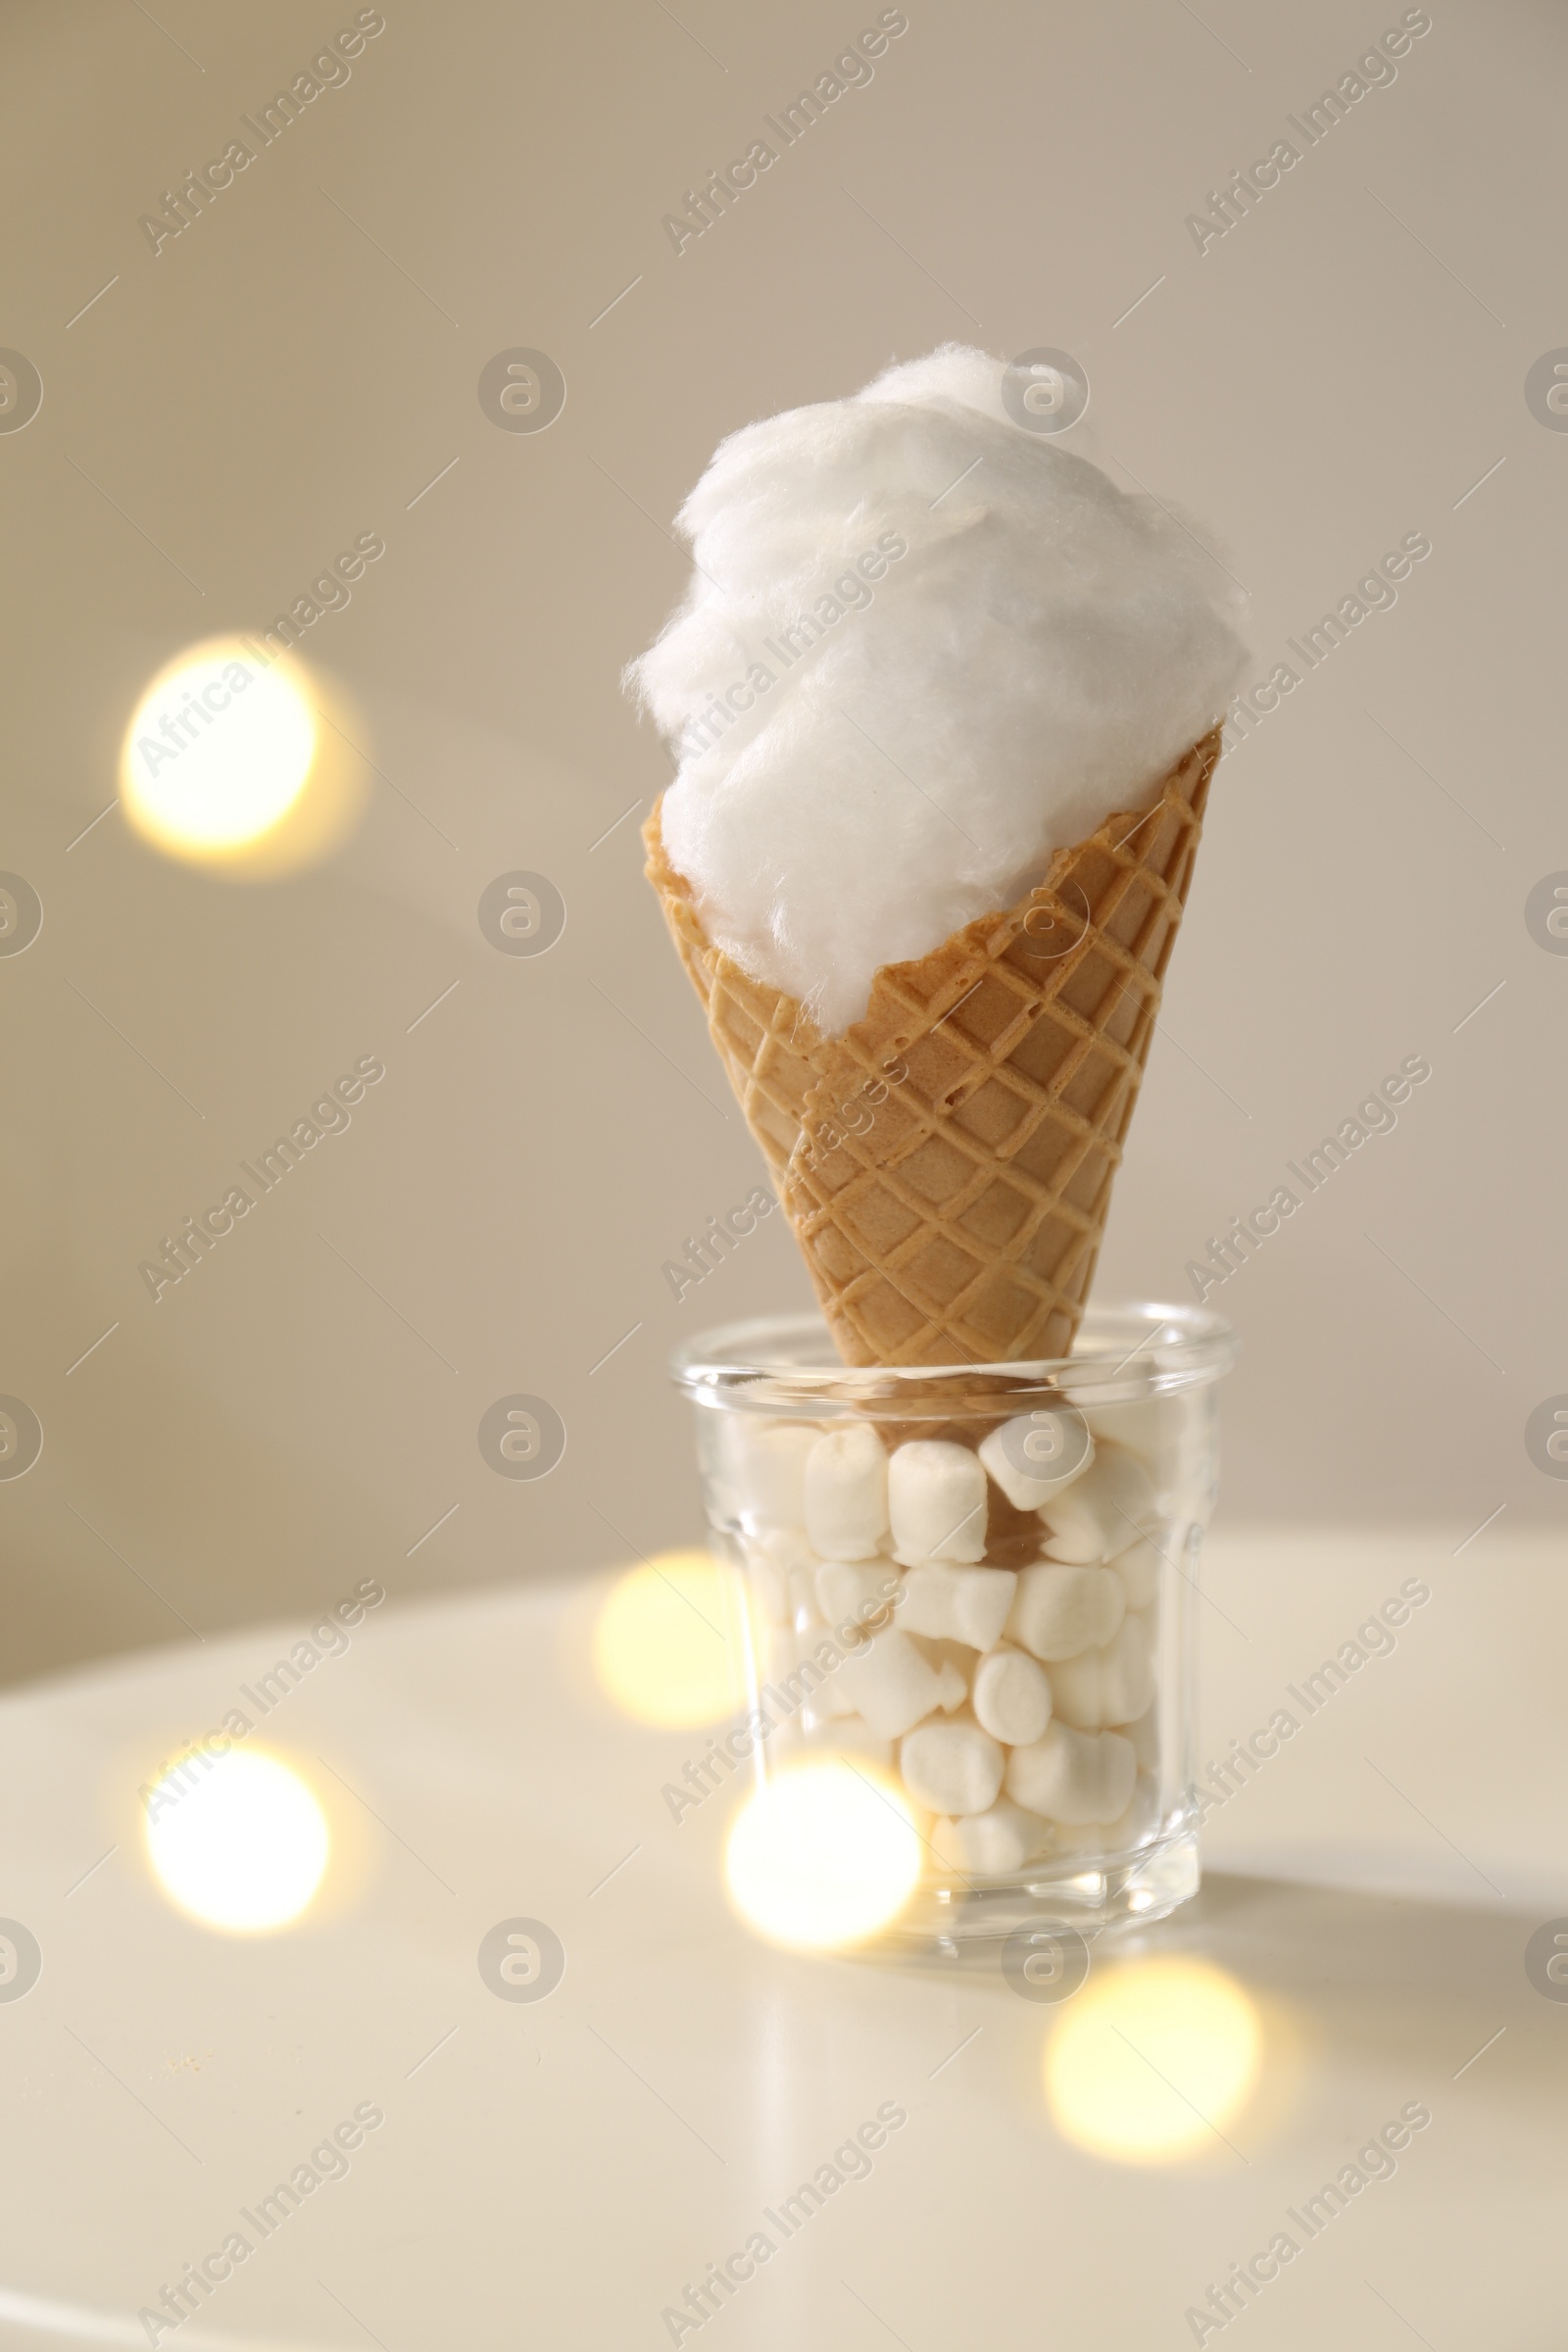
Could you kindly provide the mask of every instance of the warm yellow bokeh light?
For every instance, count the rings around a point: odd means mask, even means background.
[[[271,1754],[247,1748],[233,1748],[222,1754],[173,1768],[152,1789],[148,1806],[147,1842],[153,1869],[164,1888],[178,1907],[209,1926],[239,1932],[256,1932],[282,1926],[298,1917],[320,1886],[331,1845],[326,1819],[313,1791],[298,1774]]]
[[[1045,2054],[1045,2087],[1052,2115],[1064,2135],[1097,2155],[1127,2163],[1173,2163],[1215,2146],[1253,2089],[1263,2049],[1258,2009],[1244,1988],[1223,1971],[1201,1961],[1173,1956],[1130,1961],[1095,1978],[1056,2022]]]
[[[726,1877],[732,1901],[746,1922],[773,1941],[797,1948],[829,1949],[855,1945],[884,1929],[903,1909],[920,1877],[921,1838],[906,1801],[893,1786],[870,1770],[826,1758],[771,1777],[748,1802],[734,1823],[726,1849]]]
[[[129,722],[122,761],[122,796],[127,815],[140,831],[167,850],[196,859],[220,859],[250,848],[281,822],[305,790],[317,750],[317,724],[310,704],[277,661],[266,666],[250,645],[235,638],[212,640],[181,655],[152,681]]]
[[[665,1729],[713,1724],[744,1709],[748,1702],[744,1655],[744,1600],[739,1574],[703,1550],[667,1552],[627,1572],[615,1584],[598,1613],[593,1640],[594,1666],[601,1689],[616,1708],[637,1722]]]

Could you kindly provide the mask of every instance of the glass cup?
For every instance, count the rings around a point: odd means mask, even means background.
[[[1217,1382],[1237,1356],[1236,1335],[1219,1316],[1192,1306],[1091,1306],[1070,1358],[952,1368],[843,1366],[817,1316],[764,1318],[705,1333],[675,1354],[673,1375],[697,1408],[698,1454],[712,1547],[744,1580],[750,1730],[731,1746],[762,1784],[808,1762],[838,1758],[909,1811],[924,1858],[917,1886],[888,1932],[941,1950],[1062,1922],[1087,1933],[1163,1917],[1199,1888],[1198,1814],[1193,1794],[1193,1592],[1217,1480]]]

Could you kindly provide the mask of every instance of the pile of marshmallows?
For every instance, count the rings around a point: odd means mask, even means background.
[[[1074,1413],[1074,1444],[1052,1443],[1061,1464],[1038,1460],[1041,1414],[998,1427],[975,1451],[954,1442],[910,1440],[889,1451],[869,1422],[820,1431],[777,1421],[750,1427],[730,1470],[754,1602],[768,1629],[764,1652],[770,1681],[796,1673],[829,1627],[879,1622],[811,1694],[804,1727],[885,1765],[896,1764],[910,1803],[929,1817],[928,1843],[945,1873],[1004,1876],[1044,1853],[1093,1856],[1124,1849],[1151,1834],[1157,1814],[1154,1654],[1161,1542],[1167,1541],[1149,1465],[1125,1444],[1104,1439]],[[1019,1570],[982,1564],[987,1546],[987,1471],[1016,1509],[1040,1515],[1041,1558]]]

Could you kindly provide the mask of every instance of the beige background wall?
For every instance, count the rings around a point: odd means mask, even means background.
[[[137,222],[353,19],[317,0],[247,12],[205,0],[13,3],[0,80],[9,255],[1,338],[41,371],[42,410],[0,443],[8,609],[0,861],[42,897],[42,934],[0,967],[6,1060],[0,1384],[40,1417],[43,1457],[0,1492],[5,1675],[307,1606],[375,1573],[396,1593],[604,1564],[697,1533],[688,1427],[662,1375],[669,1346],[702,1323],[806,1300],[806,1283],[777,1221],[677,1306],[659,1268],[760,1175],[641,877],[636,824],[668,765],[616,688],[684,581],[668,520],[719,436],[760,413],[840,393],[946,338],[1070,350],[1093,383],[1072,446],[1205,518],[1254,598],[1258,679],[1407,532],[1433,553],[1225,765],[1102,1268],[1106,1292],[1184,1296],[1184,1264],[1408,1054],[1434,1066],[1405,1111],[1221,1293],[1247,1344],[1228,1400],[1227,1515],[1296,1524],[1559,1527],[1568,1494],[1526,1455],[1526,1417],[1568,1385],[1561,1195],[1565,961],[1526,930],[1526,895],[1568,862],[1556,715],[1568,442],[1526,406],[1526,371],[1568,339],[1559,270],[1563,22],[1545,6],[1434,0],[1430,32],[1231,232],[1200,253],[1185,220],[1401,18],[1396,4],[1130,0],[1094,9],[909,0],[907,32],[713,229],[676,256],[661,218],[828,66],[875,8],[640,0],[556,11],[395,0],[351,71],[156,257]],[[263,626],[364,530],[388,551],[305,649],[357,702],[372,794],[362,830],[329,864],[287,882],[240,887],[161,858],[109,813],[119,734],[157,665],[215,628]],[[193,1278],[153,1305],[136,1263],[362,1054],[386,1079]],[[496,1477],[475,1442],[481,1413],[514,1391],[547,1396],[569,1432],[561,1467],[537,1484]],[[484,886],[518,867],[548,874],[568,907],[563,939],[539,959],[499,955],[475,921]],[[515,346],[546,351],[565,373],[566,409],[544,434],[500,431],[476,397],[484,364]]]

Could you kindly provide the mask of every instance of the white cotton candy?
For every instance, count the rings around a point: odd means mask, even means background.
[[[679,771],[662,804],[663,842],[711,938],[754,974],[808,1003],[829,1036],[861,1016],[878,967],[927,954],[966,921],[1013,903],[1043,876],[1054,850],[1079,842],[1114,810],[1139,808],[1174,760],[1220,717],[1245,655],[1234,625],[1244,601],[1219,563],[1152,498],[1121,491],[1099,467],[1008,416],[1001,360],[951,345],[884,374],[858,394],[750,423],[723,442],[678,517],[697,565],[686,600],[627,679],[671,745]]]

